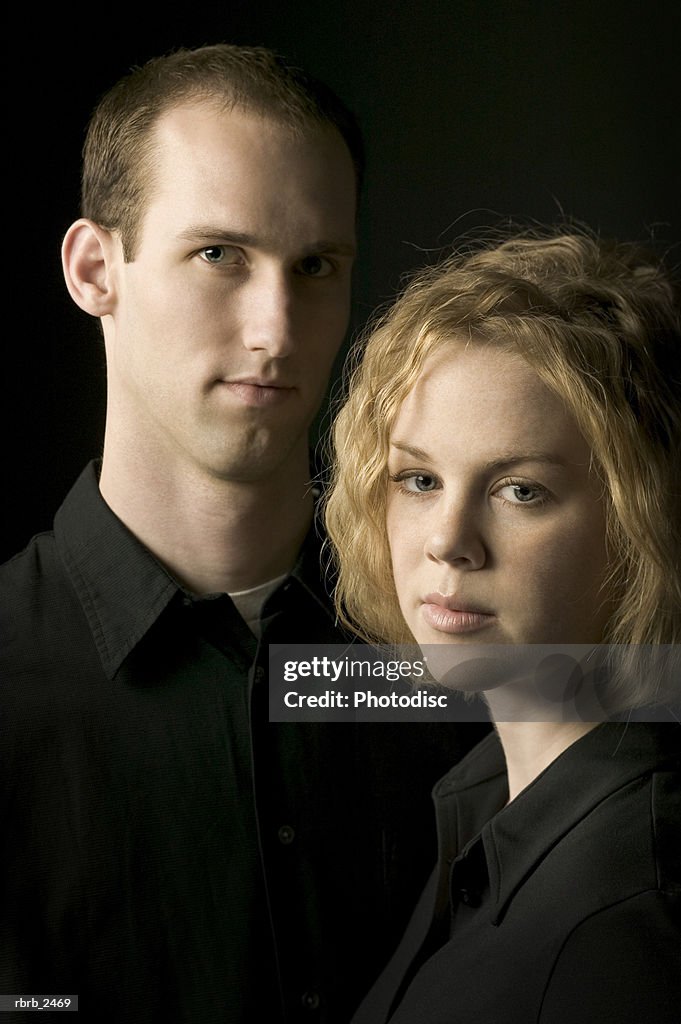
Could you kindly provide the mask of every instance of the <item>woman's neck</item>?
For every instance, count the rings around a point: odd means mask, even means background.
[[[507,766],[509,787],[509,802],[513,799],[535,779],[557,758],[575,742],[592,730],[599,723],[578,721],[547,722],[537,721],[496,721],[495,726],[503,748]]]

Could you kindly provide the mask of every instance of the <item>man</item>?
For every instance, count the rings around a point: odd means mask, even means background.
[[[265,663],[271,642],[341,642],[321,581],[307,436],[347,325],[361,155],[360,135],[350,113],[327,89],[264,50],[219,45],[160,57],[125,77],[103,98],[92,118],[84,150],[82,216],[67,230],[63,246],[64,274],[73,301],[101,323],[107,360],[107,414],[103,458],[87,467],[56,516],[54,532],[37,538],[2,570],[3,860],[0,917],[0,991],[78,996],[81,1018],[103,1022],[344,1021],[390,952],[432,859],[428,789],[456,754],[479,738],[424,726],[418,736],[401,728],[268,723]]]

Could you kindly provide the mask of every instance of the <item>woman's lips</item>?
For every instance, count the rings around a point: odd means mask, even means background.
[[[495,617],[492,613],[474,607],[468,603],[460,602],[453,598],[437,594],[429,594],[424,598],[421,608],[421,613],[426,623],[436,631],[449,634],[460,634],[477,632],[493,624]]]

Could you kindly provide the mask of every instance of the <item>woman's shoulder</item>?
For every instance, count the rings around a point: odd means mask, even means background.
[[[640,1024],[645,1021],[661,1024],[678,1024],[678,1008],[681,1003],[681,891],[677,888],[674,893],[651,889],[633,894],[586,917],[567,935],[552,970],[543,996],[539,1024],[577,1021],[617,1021],[621,1024]]]

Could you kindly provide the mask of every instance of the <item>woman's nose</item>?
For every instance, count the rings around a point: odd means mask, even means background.
[[[473,509],[450,505],[434,511],[425,546],[426,557],[433,561],[455,565],[461,568],[472,570],[480,569],[485,565],[488,555],[482,532],[479,512]]]

